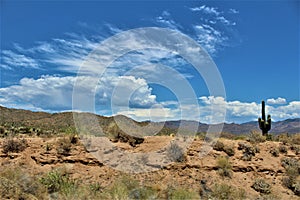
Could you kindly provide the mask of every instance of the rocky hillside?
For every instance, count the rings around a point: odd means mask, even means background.
[[[17,151],[11,146],[7,147],[8,139],[0,139],[0,199],[7,199],[200,199],[299,199],[300,191],[300,172],[299,153],[300,137],[294,138],[293,143],[283,139],[281,142],[263,141],[257,141],[250,143],[244,140],[235,140],[221,139],[209,153],[203,157],[198,156],[204,143],[201,139],[195,139],[186,151],[182,151],[177,147],[170,153],[178,155],[176,160],[168,165],[157,165],[156,171],[135,174],[123,172],[92,156],[89,151],[93,154],[100,150],[101,146],[94,146],[89,149],[83,146],[79,140],[75,138],[62,137],[48,138],[28,137],[24,139],[15,139],[14,142],[19,141],[18,145],[26,145]],[[145,142],[134,147],[124,143],[115,143],[114,149],[118,149],[123,152],[132,153],[160,152],[169,144],[175,142],[176,138],[168,136],[153,136],[145,138]],[[153,165],[153,161],[145,159],[143,163],[147,166]],[[107,155],[113,151],[106,151]],[[122,163],[116,161],[117,165]]]

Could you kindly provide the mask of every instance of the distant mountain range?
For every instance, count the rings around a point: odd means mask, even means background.
[[[9,124],[14,124],[20,126],[27,126],[39,128],[47,130],[54,130],[57,132],[70,128],[75,130],[75,126],[73,118],[73,113],[71,112],[54,113],[54,114],[43,112],[34,112],[26,110],[7,108],[0,106],[0,125]],[[178,129],[181,124],[181,129],[189,131],[193,130],[198,126],[198,132],[206,132],[209,126],[208,124],[198,122],[194,121],[183,120],[160,122],[152,122],[146,121],[142,122],[138,122],[125,116],[117,116],[118,120],[122,122],[123,125],[128,126],[125,128],[133,132],[144,131],[143,126],[151,124],[151,126],[154,130],[159,127],[163,127],[162,132],[171,132]],[[275,134],[284,133],[300,133],[300,118],[296,118],[294,119],[289,119],[272,123],[272,128],[270,132]],[[232,123],[224,123],[223,132],[234,134],[246,134],[253,130],[259,130],[257,121],[252,121],[245,123],[240,124]],[[114,117],[105,117],[93,114],[87,113],[79,113],[79,115],[96,116],[98,122],[102,129],[106,128],[111,124],[109,123],[114,123]],[[93,126],[91,122],[86,122],[88,127],[88,125]],[[147,134],[152,134],[150,130]],[[97,128],[93,131],[97,132]]]
[[[289,119],[281,121],[276,122],[272,122],[272,128],[270,132],[271,133],[277,134],[282,133],[300,133],[300,118],[297,118],[293,119]],[[250,121],[252,122],[241,123],[243,124],[229,123],[224,123],[223,130],[223,132],[235,134],[246,134],[253,130],[260,130],[258,126],[258,122],[254,121]],[[186,121],[180,120],[178,121],[169,121],[165,122],[165,126],[170,128],[175,129],[179,127],[180,123],[181,123],[185,124],[183,125],[185,129],[190,129],[187,127],[191,126],[195,127],[195,124],[198,124],[198,132],[206,132],[209,126],[209,124],[200,123],[195,121]]]

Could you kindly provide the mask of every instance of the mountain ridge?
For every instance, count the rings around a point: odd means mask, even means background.
[[[31,111],[22,109],[8,108],[0,106],[0,124],[10,123],[22,125],[27,126],[35,126],[41,128],[48,128],[57,129],[55,128],[64,129],[70,127],[75,128],[73,113],[84,115],[96,116],[102,126],[103,127],[107,127],[114,119],[116,117],[127,124],[132,126],[131,122],[140,126],[144,126],[150,124],[154,127],[158,127],[162,126],[166,129],[169,129],[171,132],[176,129],[180,126],[185,130],[192,131],[197,127],[197,132],[206,132],[209,126],[214,126],[218,124],[208,124],[196,121],[190,120],[173,120],[162,122],[142,121],[140,122],[123,115],[112,116],[108,117],[86,112],[66,112],[50,113],[38,111]],[[295,118],[274,122],[272,124],[272,128],[270,132],[275,134],[282,133],[300,133],[300,118]],[[253,121],[249,121],[241,124],[235,123],[223,123],[223,128],[222,132],[234,134],[246,134],[253,130],[259,130],[257,122]]]

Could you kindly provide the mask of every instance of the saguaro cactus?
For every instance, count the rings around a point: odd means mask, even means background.
[[[266,102],[262,101],[262,118],[258,118],[259,127],[262,131],[262,135],[266,136],[268,133],[268,132],[271,128],[271,115],[269,115],[268,114],[267,119],[266,121],[265,112],[265,103]]]

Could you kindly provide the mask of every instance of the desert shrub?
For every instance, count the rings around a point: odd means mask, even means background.
[[[292,142],[292,138],[288,135],[288,133],[284,134],[281,134],[277,136],[276,140],[283,143],[284,145],[289,144],[293,143]]]
[[[200,198],[198,194],[196,192],[188,190],[189,189],[185,189],[179,188],[181,189],[172,189],[170,192],[169,190],[168,199],[173,200],[192,199],[198,199]]]
[[[66,137],[62,137],[64,138],[60,138],[57,143],[57,147],[56,150],[58,154],[66,156],[70,154],[72,144],[71,143],[70,138]]]
[[[138,200],[155,199],[157,199],[158,195],[152,188],[148,187],[137,187],[139,188],[132,189],[129,194],[129,196],[128,194],[129,199]]]
[[[93,183],[89,184],[88,189],[89,187],[89,191],[93,194],[97,194],[95,193],[102,191],[103,189],[99,183],[97,182],[95,183]]]
[[[74,194],[78,188],[78,185],[76,181],[70,178],[68,174],[62,171],[62,170],[57,169],[52,171],[51,171],[42,177],[41,176],[40,182],[47,188],[48,192],[49,193],[53,193],[57,192],[62,195],[65,196],[70,196]]]
[[[238,147],[239,150],[243,150],[243,155],[241,159],[245,161],[249,161],[251,160],[253,156],[255,156],[256,153],[259,153],[259,148],[255,146],[250,145],[245,143],[238,143],[239,146]]]
[[[292,137],[291,142],[293,144],[300,145],[300,133],[296,134],[295,133]]]
[[[280,153],[285,153],[283,154],[287,153],[287,147],[283,145],[280,145],[278,148],[278,149]]]
[[[48,143],[46,143],[45,148],[45,149],[47,152],[52,150],[52,145]]]
[[[228,177],[230,178],[232,174],[232,168],[231,164],[228,159],[229,158],[221,156],[217,158],[217,165],[219,174],[224,177]]]
[[[298,173],[300,173],[300,164],[298,160],[294,158],[283,158],[282,160],[281,158],[281,163],[284,168],[286,169],[290,167],[297,169]]]
[[[296,181],[298,176],[299,176],[298,170],[294,167],[288,167],[286,170],[285,177],[283,179],[283,184],[284,186],[293,190],[293,185],[294,185]]]
[[[0,171],[0,199],[46,199],[46,188],[41,184],[39,182],[35,177],[30,176],[19,168],[13,167],[8,167],[10,168],[2,169]]]
[[[134,196],[135,195],[133,191],[132,195],[131,192],[138,188],[139,188],[139,183],[135,179],[131,178],[128,176],[121,176],[111,185],[104,191],[105,199],[130,199],[129,197],[130,195]],[[140,192],[135,192],[138,193]]]
[[[298,180],[291,186],[293,187],[293,191],[296,195],[300,196],[300,181]]]
[[[0,127],[0,136],[4,135],[5,133],[5,128],[1,126]]]
[[[178,144],[174,142],[171,142],[170,146],[167,149],[167,153],[168,157],[172,160],[170,161],[179,162],[183,162],[185,159],[185,153],[183,149]]]
[[[224,152],[229,156],[233,156],[235,154],[234,147],[233,146],[229,146],[224,148]]]
[[[254,148],[255,153],[260,153],[260,148],[257,146],[252,147]]]
[[[272,156],[277,157],[279,157],[279,150],[274,148],[269,151],[270,152]]]
[[[24,139],[17,139],[9,138],[11,139],[6,139],[3,141],[2,148],[2,152],[5,153],[12,152],[17,153],[22,151],[26,149],[27,145],[27,140],[23,138]]]
[[[239,142],[238,145],[238,150],[242,150],[246,148],[246,147],[249,145],[243,142]]]
[[[297,156],[300,152],[300,145],[292,144],[290,148],[291,150],[295,152],[295,153]]]
[[[246,195],[245,190],[228,185],[224,183],[220,183],[222,184],[215,184],[213,188],[212,196],[214,199],[225,200],[241,200],[246,199]]]
[[[255,144],[257,143],[261,143],[266,141],[266,137],[261,134],[260,132],[256,131],[251,131],[249,135],[248,136],[247,142],[248,141]]]
[[[235,140],[246,140],[247,138],[247,136],[245,135],[238,135],[233,138]]]
[[[271,193],[271,185],[264,180],[264,179],[259,178],[257,179],[256,179],[254,183],[251,187],[258,192],[265,194],[267,194]]]
[[[225,146],[222,142],[218,141],[217,141],[213,147],[214,150],[219,151],[223,151]]]
[[[73,144],[77,144],[79,140],[79,138],[77,134],[70,134],[69,137],[70,143]]]
[[[300,173],[300,165],[299,161],[293,158],[283,158],[281,161],[282,166],[286,169],[285,177],[283,179],[283,185],[288,188],[292,190],[295,194],[300,196],[300,182],[298,178]]]

